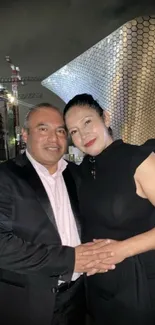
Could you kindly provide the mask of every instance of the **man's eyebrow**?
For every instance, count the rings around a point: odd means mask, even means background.
[[[49,124],[47,123],[41,122],[37,124],[36,127],[45,126],[49,126]],[[57,129],[62,129],[67,130],[65,124],[61,125],[60,125],[55,128]]]
[[[43,126],[48,126],[48,124],[46,123],[41,122],[37,124],[36,127]]]
[[[56,128],[61,128],[66,129],[66,126],[65,125],[61,125]]]

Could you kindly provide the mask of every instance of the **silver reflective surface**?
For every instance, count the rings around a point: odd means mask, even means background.
[[[78,57],[43,81],[42,84],[57,95],[67,103],[71,98],[77,94],[86,92],[92,94],[99,102],[102,107],[110,112],[111,116],[111,125],[115,138],[122,137],[124,141],[140,144],[150,138],[155,137],[155,16],[149,16],[145,17],[140,17],[127,23]]]

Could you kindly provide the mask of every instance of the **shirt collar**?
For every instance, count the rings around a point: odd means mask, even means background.
[[[68,164],[63,158],[60,159],[58,163],[58,167],[56,172],[54,174],[50,174],[46,167],[45,167],[33,158],[30,153],[29,153],[27,149],[26,150],[26,155],[28,159],[36,170],[40,173],[45,176],[51,176],[55,178],[56,177],[61,176],[63,172],[66,168]]]

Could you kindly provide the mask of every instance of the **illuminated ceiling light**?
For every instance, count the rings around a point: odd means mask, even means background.
[[[9,99],[10,103],[14,103],[15,99],[12,95]]]
[[[11,93],[8,93],[7,96],[9,100],[9,101],[11,104],[14,103],[15,99],[14,95],[13,97]]]

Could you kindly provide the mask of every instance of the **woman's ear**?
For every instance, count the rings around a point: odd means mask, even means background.
[[[110,113],[108,111],[104,110],[103,112],[104,122],[106,127],[109,128],[111,120]]]

